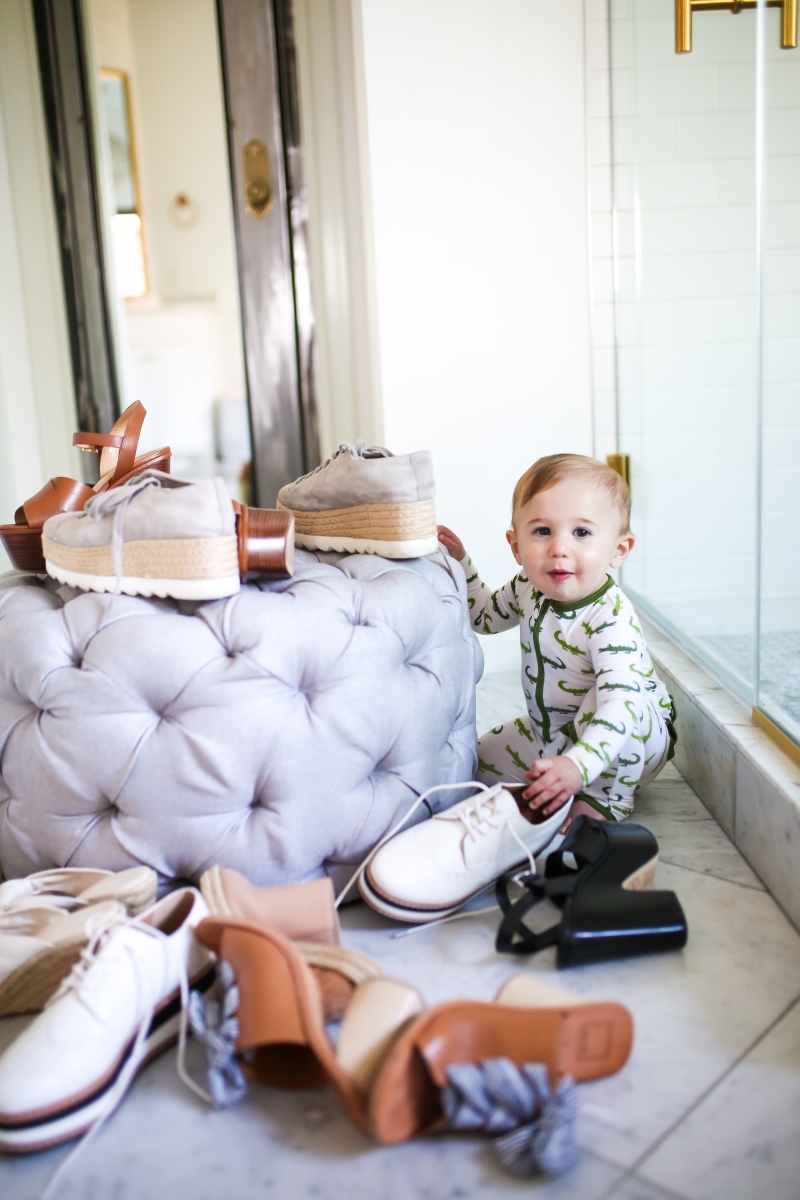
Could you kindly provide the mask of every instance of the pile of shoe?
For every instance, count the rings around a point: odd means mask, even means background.
[[[155,881],[149,873],[50,872],[8,885],[4,900],[8,913],[64,906],[84,917],[83,950],[42,1011],[0,1057],[0,1149],[25,1153],[66,1141],[96,1127],[114,1111],[139,1069],[178,1038],[178,1071],[192,1089],[222,1107],[240,1100],[249,1082],[293,1090],[331,1083],[349,1117],[360,1129],[388,1145],[434,1130],[465,1129],[501,1134],[496,1148],[511,1174],[559,1173],[574,1163],[575,1082],[596,1079],[620,1070],[630,1054],[633,1027],[629,1012],[617,1003],[592,1003],[528,976],[516,975],[503,986],[493,1002],[457,1001],[427,1009],[418,992],[403,982],[387,979],[372,961],[342,947],[330,880],[273,889],[257,888],[231,870],[213,868],[201,878],[201,891],[186,886],[136,914]],[[208,1048],[210,1094],[187,1073],[183,1053],[187,1023]],[[113,896],[116,909],[100,912],[97,896]],[[326,1031],[332,1022],[341,1022],[335,1047]],[[56,945],[40,953],[58,955]]]
[[[108,435],[75,433],[74,444],[85,450],[100,450],[100,481],[93,487],[62,477],[53,478],[16,512],[14,525],[0,526],[0,538],[16,568],[50,575],[61,583],[86,590],[205,601],[235,594],[241,582],[258,576],[276,579],[292,576],[295,545],[315,549],[376,554],[393,558],[417,557],[438,552],[432,465],[427,451],[397,457],[385,448],[344,445],[318,468],[281,489],[276,510],[257,509],[230,500],[221,477],[194,484],[169,476],[170,447],[135,457],[146,409],[137,401],[124,412]]]

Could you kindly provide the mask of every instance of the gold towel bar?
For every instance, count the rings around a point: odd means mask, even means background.
[[[743,8],[757,8],[757,0],[675,0],[675,49],[678,54],[692,52],[692,15],[694,11],[714,9],[727,10],[735,14]],[[766,0],[767,7],[782,7],[781,44],[783,48],[796,48],[798,43],[798,0]]]

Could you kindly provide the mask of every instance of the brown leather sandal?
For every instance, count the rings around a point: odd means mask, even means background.
[[[327,1036],[319,988],[315,977],[292,944],[279,934],[241,921],[208,918],[194,930],[200,941],[233,967],[239,991],[237,1051],[245,1076],[258,1083],[291,1091],[331,1084],[355,1125],[388,1145],[445,1126],[440,1090],[447,1085],[446,1068],[456,1063],[479,1063],[488,1058],[506,1057],[516,1064],[545,1063],[554,1079],[568,1073],[578,1080],[594,1079],[618,1071],[630,1055],[633,1022],[627,1009],[617,1003],[593,1003],[525,975],[514,976],[502,989],[493,1004],[467,1001],[441,1005],[424,1013],[420,994],[406,984],[383,978],[371,979],[356,988],[342,1022],[335,1050]]]
[[[605,1077],[620,1070],[630,1055],[633,1033],[633,1020],[627,1008],[615,1002],[588,1002],[566,990],[529,975],[514,975],[500,990],[493,1003],[458,1001],[440,1005],[419,1016],[395,1041],[381,1065],[369,1098],[368,1123],[373,1135],[384,1143],[395,1143],[444,1127],[445,1119],[441,1104],[441,1091],[448,1083],[446,1068],[458,1063],[476,1063],[495,1058],[507,1058],[518,1066],[528,1063],[544,1063],[555,1082],[566,1074],[579,1082]]]
[[[168,473],[172,451],[167,446],[136,458],[136,450],[147,410],[137,400],[118,418],[109,434],[75,433],[72,445],[87,451],[100,451],[100,479],[93,487],[67,477],[53,477],[32,497],[16,510],[14,525],[0,525],[0,537],[14,566],[18,569],[40,574],[46,573],[41,541],[41,529],[48,518],[63,512],[81,511],[92,496],[123,483],[151,467]]]
[[[322,1001],[315,976],[291,942],[279,934],[241,921],[207,918],[195,929],[195,937],[233,967],[239,990],[237,1053],[242,1054],[242,1072],[254,1082],[287,1090],[307,1090],[331,1083],[348,1115],[360,1129],[368,1133],[367,1100],[373,1076],[391,1040],[423,1007],[418,992],[405,984],[383,978],[370,979],[356,989],[343,1021],[335,1051],[326,1033]]]
[[[356,987],[370,979],[383,976],[381,968],[366,956],[341,946],[340,929],[332,882],[328,877],[294,885],[262,887],[253,884],[237,871],[214,865],[201,876],[200,889],[213,917],[229,918],[282,934],[292,942],[303,961],[312,969],[319,989],[326,1023],[342,1020]]]

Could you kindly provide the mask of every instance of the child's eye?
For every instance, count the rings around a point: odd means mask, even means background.
[[[534,529],[534,536],[538,536],[545,537],[550,536],[551,532],[549,527],[542,526]]]
[[[575,536],[581,538],[591,536],[590,531],[582,527],[578,527],[573,531]]]

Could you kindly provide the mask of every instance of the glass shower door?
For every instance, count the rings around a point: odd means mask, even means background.
[[[611,34],[619,451],[630,455],[635,551],[624,571],[624,585],[644,613],[652,616],[748,701],[754,703],[756,683],[757,473],[759,342],[756,182],[756,13],[695,13],[692,54],[675,55],[675,0],[611,0]]]
[[[777,33],[778,9],[764,12],[763,45],[763,255],[761,399],[762,408],[759,645],[756,703],[761,710],[796,741],[800,741],[800,49],[782,49]]]

